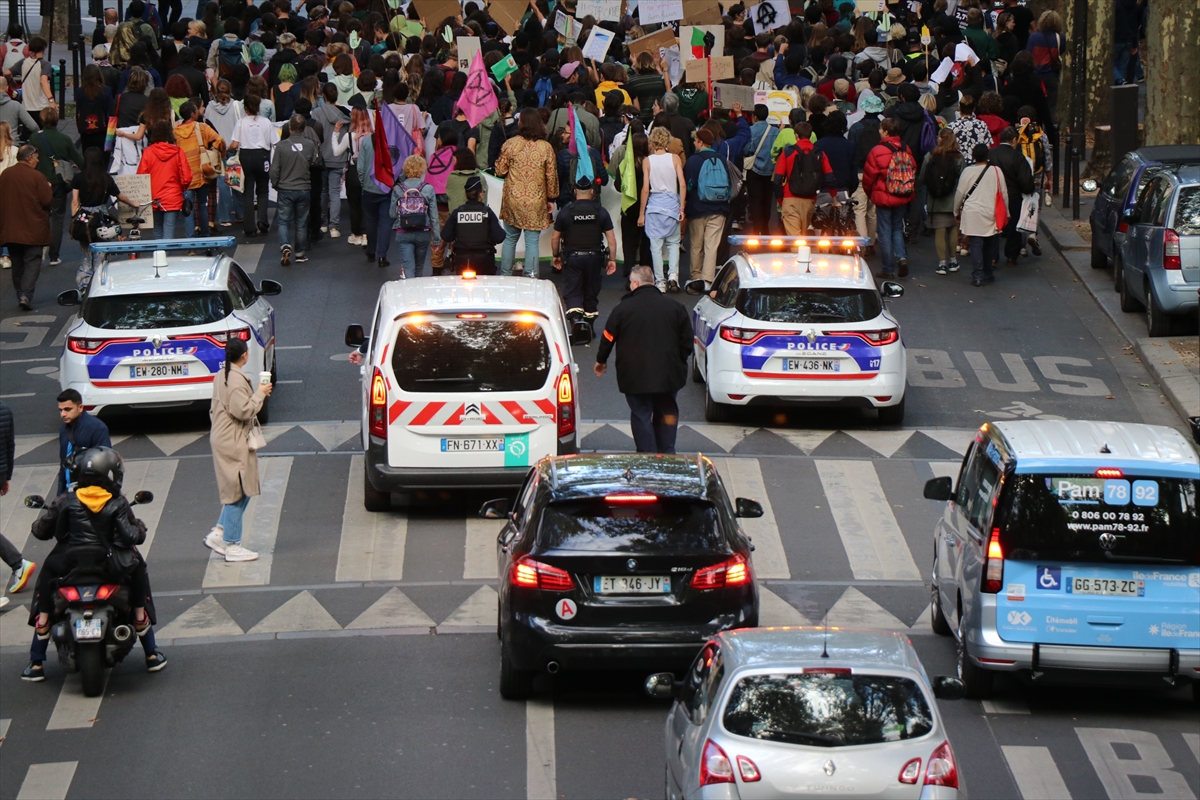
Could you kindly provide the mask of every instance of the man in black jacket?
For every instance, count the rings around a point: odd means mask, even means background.
[[[1016,147],[1017,131],[1011,125],[1000,133],[1000,144],[989,153],[989,163],[1000,168],[1006,183],[1008,194],[1008,221],[1002,231],[1006,261],[1006,266],[1016,266],[1023,244],[1023,236],[1016,228],[1024,196],[1034,194],[1035,186],[1032,170],[1027,159]]]
[[[67,492],[69,485],[73,480],[66,466],[68,456],[85,449],[96,447],[111,447],[110,435],[105,423],[98,418],[91,415],[84,409],[81,394],[76,390],[70,387],[57,396],[58,409],[63,423],[59,433],[59,443],[60,467],[57,494],[61,495]]]
[[[676,394],[686,383],[688,359],[692,351],[693,331],[688,313],[684,306],[657,290],[651,267],[638,266],[631,271],[629,281],[630,291],[608,317],[597,354],[595,374],[601,378],[607,369],[607,360],[613,346],[617,344],[616,368],[619,391],[625,395],[631,411],[631,428],[638,452],[674,453],[678,422]]]

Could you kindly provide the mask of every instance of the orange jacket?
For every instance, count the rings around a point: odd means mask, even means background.
[[[178,211],[182,209],[184,192],[192,181],[193,173],[183,152],[178,146],[160,142],[150,146],[144,151],[136,174],[148,174],[151,178],[151,193],[155,200],[154,207],[166,211]]]

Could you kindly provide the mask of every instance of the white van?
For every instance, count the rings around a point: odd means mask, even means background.
[[[359,325],[348,326],[345,343],[362,351],[362,440],[365,453],[364,504],[371,512],[389,509],[391,492],[441,488],[515,488],[521,486],[530,466],[546,455],[574,454],[577,450],[578,380],[566,320],[556,288],[551,282],[500,276],[478,276],[468,271],[462,275],[387,282],[381,288],[369,334]]]

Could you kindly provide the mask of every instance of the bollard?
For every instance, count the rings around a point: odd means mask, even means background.
[[[59,58],[59,100],[58,102],[60,115],[64,113],[65,106],[66,62],[65,58]]]

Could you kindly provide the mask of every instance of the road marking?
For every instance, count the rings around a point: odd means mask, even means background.
[[[498,610],[498,595],[495,589],[485,584],[475,592],[438,626],[439,630],[444,629],[495,626]]]
[[[303,384],[305,381],[298,379],[294,380],[282,380],[276,381],[276,384],[281,385],[290,385]]]
[[[1002,382],[998,377],[983,353],[975,351],[964,351],[964,355],[982,386],[988,390],[1027,393],[1039,392],[1040,388],[1020,354],[1000,353],[1001,357],[1013,378],[1013,382]]]
[[[1071,800],[1071,796],[1048,748],[1035,746],[1002,746],[1002,751],[1007,761],[1012,776],[1024,800]]]
[[[245,243],[236,245],[234,258],[237,262],[247,274],[253,274],[255,273],[264,248],[264,243]]]
[[[311,349],[313,345],[292,345],[290,346],[276,346],[275,350],[288,350]]]
[[[43,465],[32,467],[16,467],[10,480],[10,491],[0,499],[0,529],[18,551],[23,551],[30,535],[30,529],[40,510],[26,508],[23,503],[24,497],[31,494],[38,494],[51,499],[55,494],[58,466]]]
[[[11,719],[0,719],[0,744],[1,746],[6,736],[12,721]]]
[[[35,449],[50,442],[57,440],[57,435],[17,435],[15,439],[14,458],[20,458]]]
[[[342,444],[361,434],[361,422],[347,422],[300,425],[301,429],[317,440],[326,451],[332,451]]]
[[[1200,762],[1200,733],[1188,733],[1184,732],[1182,736],[1197,762]],[[0,736],[4,735],[0,732]]]
[[[759,627],[788,626],[804,626],[812,624],[803,614],[782,598],[761,584],[759,590],[760,607],[759,612]]]
[[[299,593],[267,616],[246,633],[250,634],[313,631],[341,630],[341,626],[308,590]]]
[[[787,579],[791,577],[781,537],[765,484],[758,459],[717,457],[713,460],[731,496],[757,499],[765,510],[762,517],[755,519],[749,518],[739,520],[743,530],[752,538],[755,549],[751,556],[754,572],[759,579]]]
[[[877,603],[854,587],[847,587],[842,596],[828,611],[828,625],[843,628],[868,628],[890,630],[909,630],[909,627]]]
[[[269,582],[282,507],[293,462],[293,457],[271,457],[259,459],[259,482],[261,494],[252,498],[243,517],[243,546],[259,553],[259,559],[254,561],[228,563],[213,551],[210,556],[203,583],[204,588],[265,585]]]
[[[166,455],[170,456],[179,450],[193,443],[207,434],[203,432],[189,433],[146,434],[148,439]]]
[[[557,800],[554,708],[552,700],[547,698],[535,698],[526,701],[527,791],[527,800]]]
[[[945,461],[929,461],[929,465],[933,473],[934,477],[950,477],[952,480],[957,478],[961,467],[961,462]]]
[[[16,800],[65,800],[77,767],[78,761],[30,764]]]
[[[0,394],[0,399],[13,399],[20,398],[33,397],[37,394],[33,392],[29,392],[27,393],[22,393]]]
[[[1106,728],[1075,728],[1076,733],[1097,775],[1111,800],[1126,800],[1132,798],[1159,798],[1166,797],[1195,800],[1196,796],[1183,776],[1172,769],[1173,763],[1157,736],[1147,731]],[[1157,791],[1142,792],[1135,788],[1131,779],[1133,775],[1152,778],[1158,785]],[[1131,744],[1139,756],[1135,759],[1123,758],[1116,753],[1114,744]]]
[[[728,453],[732,451],[741,441],[758,430],[758,428],[741,427],[726,425],[694,424],[686,422],[685,427],[691,428],[695,432],[714,443]],[[609,423],[628,435],[632,436],[629,426]]]
[[[983,709],[985,713],[998,714],[1020,714],[1027,715],[1031,713],[1026,703],[1016,699],[997,698],[995,699],[985,699],[981,701]]]
[[[10,607],[8,611],[0,615],[0,647],[28,647],[32,639],[33,630],[28,624],[29,608],[26,604],[14,607]]]
[[[833,461],[817,460],[815,463],[848,560],[856,579],[877,580],[901,579],[918,581],[921,577],[872,463],[867,461]]]
[[[208,595],[177,617],[165,627],[157,631],[157,638],[168,639],[242,635],[244,632],[213,595]]]
[[[354,455],[350,460],[349,472],[335,580],[339,582],[354,581],[402,580],[407,530],[407,517],[395,512],[369,512],[364,507],[364,455]]]
[[[42,358],[21,359],[9,360],[0,361],[0,366],[34,363],[53,362],[59,361],[59,357],[46,357]]]
[[[432,628],[436,623],[401,591],[393,587],[347,626],[346,630],[369,629],[405,628],[413,627]]]
[[[847,430],[846,433],[863,444],[879,453],[886,458],[890,458],[897,450],[907,442],[916,431],[912,430],[882,431],[853,431]]]
[[[771,429],[771,432],[781,437],[807,455],[813,451],[829,437],[835,431],[812,431]]]
[[[81,679],[75,675],[66,675],[46,730],[90,729],[98,715],[104,692],[95,697],[86,697],[83,693]],[[111,670],[105,668],[103,684],[106,689]]]
[[[138,547],[144,559],[148,556],[176,474],[179,460],[168,459],[126,462],[124,485],[133,491],[148,490],[154,494],[154,501],[144,506],[137,506],[135,513],[145,524],[147,528],[145,542]]]
[[[497,538],[504,525],[503,521],[477,518],[467,518],[466,523],[466,534],[463,579],[493,579],[497,577],[498,566],[497,555]]]

